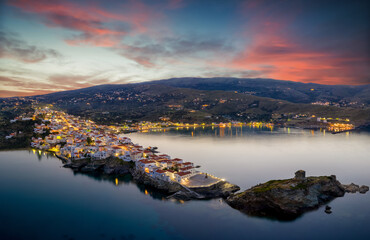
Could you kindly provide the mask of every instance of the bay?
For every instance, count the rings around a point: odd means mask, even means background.
[[[73,173],[70,169],[65,169],[56,157],[30,150],[0,151],[0,239],[247,239],[274,239],[278,238],[291,239],[349,239],[366,239],[370,217],[370,194],[348,194],[331,202],[332,214],[325,214],[323,208],[305,214],[294,221],[286,222],[248,216],[228,206],[222,199],[182,202],[167,200],[165,195],[151,188],[136,184],[129,176],[113,178]],[[195,128],[127,134],[133,141],[144,146],[157,146],[160,152],[189,161],[201,166],[200,170],[213,174],[239,186],[244,190],[254,185],[273,179],[291,178],[297,169],[304,169],[308,175],[335,175],[343,183],[352,183],[370,185],[370,135],[366,132],[357,133],[329,134],[322,131],[315,131],[295,129],[233,128]]]

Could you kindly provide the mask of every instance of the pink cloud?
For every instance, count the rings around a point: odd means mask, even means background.
[[[254,28],[245,34],[252,40],[247,43],[242,51],[237,54],[230,62],[224,63],[217,61],[216,65],[239,71],[250,70],[259,73],[258,77],[272,78],[277,79],[304,82],[313,82],[323,84],[361,84],[368,83],[369,76],[368,67],[369,59],[365,59],[360,57],[354,57],[348,54],[332,51],[325,49],[318,50],[308,46],[287,31],[286,27],[288,20],[292,20],[292,16],[281,20],[277,19],[267,18],[267,21],[263,21],[263,17],[255,17],[253,24]]]
[[[81,6],[76,3],[67,1],[54,1],[40,0],[36,1],[28,0],[15,0],[8,3],[18,8],[25,12],[37,14],[44,20],[45,25],[52,27],[60,27],[75,31],[79,34],[65,41],[69,44],[74,45],[88,44],[96,46],[107,47],[113,47],[119,43],[123,37],[129,34],[143,33],[147,31],[147,27],[155,18],[159,18],[160,14],[156,13],[146,5],[138,1],[130,1],[126,4],[119,5],[119,9],[124,13],[118,14],[107,10],[97,5]],[[128,29],[113,27],[113,23],[121,23],[130,25]]]

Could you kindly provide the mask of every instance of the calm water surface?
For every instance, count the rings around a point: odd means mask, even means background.
[[[28,150],[0,152],[0,239],[172,239],[298,239],[341,239],[367,239],[370,219],[370,194],[348,194],[331,202],[333,213],[329,215],[325,214],[323,208],[310,212],[292,222],[284,222],[247,216],[231,208],[220,199],[205,201],[193,201],[182,203],[165,199],[164,195],[150,188],[135,184],[129,176],[117,179],[79,174],[75,174],[69,169],[65,169],[57,158]],[[244,190],[259,183],[274,179],[290,178],[297,169],[304,169],[308,175],[326,175],[335,174],[342,183],[354,183],[370,185],[370,133],[333,134],[292,129],[278,129],[272,131],[268,129],[230,128],[223,129],[197,128],[162,132],[136,133],[128,135],[133,141],[145,146],[157,146],[161,152],[201,165],[201,170],[214,174],[240,186]]]

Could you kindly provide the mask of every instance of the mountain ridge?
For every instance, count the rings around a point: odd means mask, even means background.
[[[370,105],[370,84],[364,85],[358,85],[354,86],[350,85],[328,85],[313,83],[305,83],[290,81],[270,79],[260,78],[237,78],[227,77],[205,78],[195,78],[190,77],[186,78],[174,78],[162,80],[157,80],[149,82],[147,83],[151,83],[179,87],[203,90],[223,90],[244,92],[258,96],[285,100],[297,103],[309,103],[319,101],[331,101],[338,104],[341,100],[344,105],[346,103],[343,101],[352,102],[356,101],[360,104]]]
[[[364,108],[325,106],[290,102],[286,100],[263,97],[236,91],[214,90],[202,90],[191,88],[182,88],[154,82],[138,83],[115,85],[104,85],[69,91],[54,93],[32,97],[34,99],[44,103],[51,103],[69,113],[82,116],[100,122],[122,122],[126,120],[149,121],[159,121],[160,118],[165,117],[177,122],[217,122],[234,120],[239,121],[270,121],[273,116],[286,116],[305,115],[309,116],[314,115],[325,117],[350,118],[361,124],[370,122],[370,109]]]
[[[305,83],[290,81],[261,78],[241,78],[223,77],[207,78],[186,77],[182,78],[173,78],[134,83],[114,84],[107,84],[97,85],[85,88],[57,92],[40,95],[30,96],[37,97],[45,95],[50,96],[60,95],[77,92],[83,92],[93,90],[107,90],[115,88],[121,88],[125,86],[146,85],[160,85],[201,90],[211,90],[234,91],[251,95],[289,101],[295,103],[311,103],[315,102],[324,103],[328,103],[332,105],[342,106],[361,107],[370,105],[370,84],[353,86],[351,85],[329,85],[313,83]]]

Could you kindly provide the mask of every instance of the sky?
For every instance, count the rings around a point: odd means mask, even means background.
[[[129,0],[125,1],[99,0],[0,0],[0,97],[26,96],[80,88],[103,84],[119,84],[148,81],[178,77],[217,77],[268,78],[308,83],[357,85],[370,84],[370,1],[350,0],[213,0]]]

